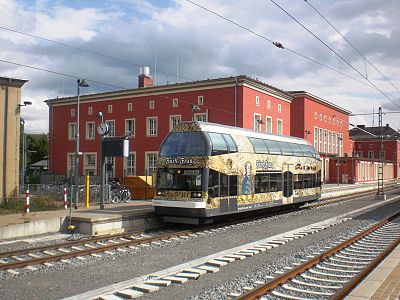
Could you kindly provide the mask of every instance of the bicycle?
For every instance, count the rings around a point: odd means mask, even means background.
[[[118,183],[120,182],[111,182],[111,188],[110,199],[112,203],[122,203],[120,202],[129,203],[131,200],[131,194],[128,188]]]

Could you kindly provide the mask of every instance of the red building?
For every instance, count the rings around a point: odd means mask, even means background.
[[[128,136],[130,143],[130,157],[109,159],[108,163],[112,166],[109,176],[121,178],[126,175],[141,175],[150,174],[155,167],[159,146],[169,131],[179,122],[192,119],[202,121],[206,121],[281,134],[290,135],[291,107],[292,95],[279,89],[245,76],[232,77],[158,86],[152,86],[153,83],[146,68],[139,76],[139,88],[112,92],[84,95],[80,97],[80,151],[82,155],[78,169],[79,175],[99,175],[100,159],[99,155],[100,139],[95,130],[101,119],[97,116],[100,111],[110,128],[110,136]],[[49,107],[49,173],[55,175],[69,176],[73,170],[76,145],[77,111],[76,96],[45,100]]]
[[[291,105],[292,114],[291,115],[291,135],[307,139],[320,153],[322,161],[322,179],[324,183],[334,182],[335,175],[331,170],[330,160],[336,157],[351,156],[352,152],[352,145],[349,139],[349,116],[351,112],[340,107],[328,101],[311,94],[304,91],[294,91],[289,93],[295,97]]]

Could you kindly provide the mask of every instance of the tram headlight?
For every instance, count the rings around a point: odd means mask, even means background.
[[[157,191],[157,195],[160,196],[165,196],[165,192],[163,191]]]
[[[202,197],[202,193],[200,192],[191,192],[191,197],[194,198],[201,198]]]

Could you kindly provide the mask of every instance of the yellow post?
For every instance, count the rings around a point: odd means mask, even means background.
[[[85,186],[85,208],[88,208],[89,206],[89,184],[90,186],[89,181],[89,175],[86,175]]]

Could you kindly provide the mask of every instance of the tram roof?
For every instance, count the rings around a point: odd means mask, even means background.
[[[190,121],[186,122],[182,122],[177,125],[191,123],[196,124],[199,130],[207,132],[226,133],[245,136],[248,137],[279,141],[307,145],[311,145],[307,140],[300,138],[289,136],[285,136],[276,134],[266,133],[251,130],[238,127],[219,124],[215,123],[196,121]]]

